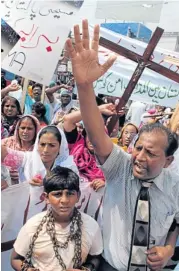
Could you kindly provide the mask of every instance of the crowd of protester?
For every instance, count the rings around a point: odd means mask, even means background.
[[[78,90],[79,109],[76,105],[76,101],[72,99],[74,90],[72,85],[57,84],[53,82],[44,90],[40,84],[30,81],[24,103],[21,95],[17,95],[23,89],[22,80],[7,85],[4,79],[4,72],[1,73],[1,144],[1,191],[7,189],[11,186],[26,182],[31,186],[43,186],[45,199],[50,207],[44,212],[38,214],[27,221],[20,231],[14,245],[11,261],[13,269],[18,271],[22,270],[27,271],[37,270],[41,271],[74,270],[99,271],[147,270],[146,265],[152,270],[161,270],[171,261],[170,268],[174,269],[179,258],[179,252],[176,244],[179,228],[179,109],[155,105],[150,105],[137,101],[131,101],[118,112],[115,110],[120,98],[101,95],[95,96],[92,83],[107,71],[113,63],[115,58],[102,65],[92,65],[97,62],[98,30],[96,26],[91,50],[89,44],[87,22],[83,21],[83,38],[80,37],[79,29],[76,25],[74,29],[76,47],[74,48],[70,40],[67,41],[67,46],[72,63],[74,79]],[[136,236],[135,216],[137,207],[136,202],[142,183],[150,183],[148,190],[150,197],[150,230],[146,238],[149,242],[146,245],[143,255],[139,254],[137,263],[134,255]],[[85,182],[89,183],[93,190],[97,193],[100,189],[105,188],[103,203],[103,225],[101,229],[95,220],[88,215],[81,212],[75,207],[80,197],[80,185]],[[112,134],[108,134],[108,125],[113,115],[118,115],[118,120]],[[146,221],[142,223],[149,225]]]

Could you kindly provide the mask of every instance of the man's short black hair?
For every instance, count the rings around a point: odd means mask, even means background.
[[[165,151],[166,157],[173,155],[176,150],[177,150],[178,146],[178,137],[176,133],[171,132],[171,130],[170,130],[160,123],[158,121],[157,123],[147,124],[142,127],[139,131],[138,138],[144,133],[159,132],[165,134],[167,138],[168,142],[168,146],[167,146]]]
[[[57,166],[46,175],[43,181],[44,189],[44,190],[47,194],[51,192],[51,191],[66,190],[64,189],[71,190],[75,190],[76,192],[80,192],[79,181],[79,176],[73,171],[71,169],[59,166]]]
[[[42,85],[38,83],[36,83],[32,86],[32,90],[37,87],[41,89],[42,91]]]

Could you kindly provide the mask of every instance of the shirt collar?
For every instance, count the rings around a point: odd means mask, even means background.
[[[163,193],[164,187],[164,178],[163,169],[162,172],[156,177],[150,180],[152,182],[156,185],[158,189],[160,189]],[[132,173],[131,180],[136,180],[136,179],[133,175]]]
[[[158,177],[157,175],[157,177],[153,179],[153,183],[163,192],[164,188],[164,178],[163,169],[162,171],[159,175]]]

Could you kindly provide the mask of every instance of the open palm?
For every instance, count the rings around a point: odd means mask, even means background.
[[[88,84],[92,83],[102,76],[112,65],[114,62],[116,58],[115,56],[110,57],[103,65],[100,65],[98,59],[99,34],[99,26],[95,26],[93,39],[91,45],[91,49],[89,45],[90,41],[89,37],[88,24],[87,20],[84,20],[82,26],[83,27],[82,32],[82,39],[80,36],[80,32],[79,27],[77,24],[74,28],[75,44],[75,46],[73,46],[71,40],[67,40],[67,49],[69,53],[72,62],[73,74],[77,84],[78,85],[84,84]]]

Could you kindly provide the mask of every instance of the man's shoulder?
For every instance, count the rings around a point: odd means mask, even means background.
[[[172,182],[176,183],[179,182],[179,176],[175,171],[170,168],[165,168],[163,169],[164,175],[167,179],[170,179],[171,177]]]
[[[122,164],[131,163],[131,155],[127,153],[119,146],[115,144],[113,144],[113,148],[105,163],[101,166],[103,167],[106,165],[104,164],[111,163],[115,162],[117,164],[115,165]]]
[[[168,168],[164,168],[162,172],[162,176],[161,177],[163,178],[164,182],[163,181],[164,185],[164,186],[166,189],[171,188],[171,189],[175,187],[178,188],[179,188],[179,174],[173,171],[172,169]]]

